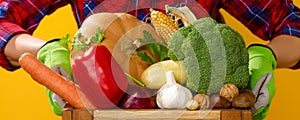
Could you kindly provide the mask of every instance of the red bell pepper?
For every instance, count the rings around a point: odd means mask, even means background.
[[[74,60],[74,64],[72,65],[72,69],[73,75],[80,88],[89,100],[98,108],[111,108],[116,106],[124,94],[128,86],[127,79],[122,69],[105,46],[100,45],[98,46],[93,46],[82,56],[78,57]]]

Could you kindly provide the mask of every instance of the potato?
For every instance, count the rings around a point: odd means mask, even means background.
[[[208,108],[217,109],[227,109],[231,107],[231,105],[229,101],[223,97],[218,94],[213,94],[210,98],[210,107]]]
[[[236,108],[243,109],[254,107],[255,101],[255,97],[253,93],[249,90],[245,90],[243,91],[238,95],[235,97],[234,98],[232,102],[232,107]]]
[[[171,71],[173,71],[175,79],[177,83],[182,84],[186,82],[186,74],[181,62],[180,61],[166,60],[164,61],[158,62],[148,67],[142,74],[141,80],[146,86],[147,87],[153,89],[158,89],[163,86],[166,82],[166,72]]]

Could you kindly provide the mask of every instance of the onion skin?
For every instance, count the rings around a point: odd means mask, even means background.
[[[126,93],[123,97],[121,101],[118,106],[123,109],[156,109],[157,107],[155,97],[152,93],[153,93],[153,91],[149,89],[144,87],[140,87],[135,85],[130,85]]]

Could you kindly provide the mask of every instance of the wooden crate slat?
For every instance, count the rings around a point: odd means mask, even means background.
[[[93,120],[93,111],[89,111],[84,109],[74,109],[72,113],[72,120]]]
[[[183,109],[182,110],[176,109],[129,109],[125,110],[121,109],[97,110],[90,111],[83,109],[72,109],[66,110],[64,109],[62,117],[62,120],[100,120],[104,119],[108,120],[113,119],[128,119],[132,120],[137,119],[151,120],[166,119],[170,119],[191,120],[195,119],[206,120],[252,120],[252,114],[251,110],[226,109],[201,110],[191,111]]]
[[[132,109],[128,110],[95,110],[94,113],[94,118],[97,119],[194,119],[213,120],[219,120],[220,118],[220,110],[211,110],[213,111],[205,110],[192,111],[173,109],[174,110],[167,109],[169,110],[163,109],[142,109],[144,110],[138,109]]]
[[[222,110],[221,113],[221,120],[242,120],[242,111],[240,110]]]
[[[63,109],[62,114],[62,120],[72,120],[72,112],[74,108],[69,104],[66,104]]]
[[[188,120],[195,119],[200,120],[198,119],[205,120],[220,120],[220,116],[221,112],[220,110],[204,110],[188,111],[188,110],[178,119],[183,120]]]
[[[72,110],[65,110],[63,111],[62,112],[62,120],[72,120]]]
[[[242,120],[252,120],[252,111],[250,110],[243,110],[242,115]]]

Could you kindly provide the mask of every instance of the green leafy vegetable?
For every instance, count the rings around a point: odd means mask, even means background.
[[[66,49],[69,49],[68,46],[64,46],[67,44],[72,42],[71,41],[69,38],[69,34],[67,34],[67,35],[63,37],[59,40],[59,44],[63,45]]]
[[[155,63],[150,56],[147,56],[149,55],[145,52],[137,52],[137,54],[142,60],[151,64],[154,64]]]
[[[78,33],[74,38],[74,42],[73,40],[72,45],[73,51],[75,51],[81,50],[85,51],[91,47],[91,46],[95,45],[99,45],[104,37],[104,34],[103,34],[101,29],[99,28],[97,28],[95,32],[94,36],[90,37],[91,38],[86,38],[80,33]]]
[[[157,63],[157,62],[165,60],[169,56],[167,55],[168,51],[168,50],[164,42],[157,42],[153,37],[148,31],[144,30],[143,32],[144,36],[144,39],[140,38],[138,40],[140,43],[144,45],[148,48],[149,48],[151,56],[153,56],[154,57],[150,57],[147,53],[147,52],[140,51],[140,49],[137,49],[137,54],[142,60],[151,64]]]
[[[92,43],[97,43],[95,44],[99,45],[104,37],[104,35],[99,27],[97,30],[96,28],[95,36],[92,37],[91,40]]]
[[[186,70],[187,76],[187,81],[186,86],[192,90],[199,93],[210,94],[215,93],[219,91],[223,84],[231,83],[237,86],[238,88],[243,89],[248,85],[249,77],[249,72],[248,65],[249,59],[247,50],[243,39],[241,35],[236,31],[231,28],[225,24],[221,24],[217,22],[211,18],[207,17],[208,18],[202,18],[196,21],[188,26],[181,28],[174,33],[168,42],[168,47],[170,52],[168,54],[170,59],[183,61],[183,64]]]

